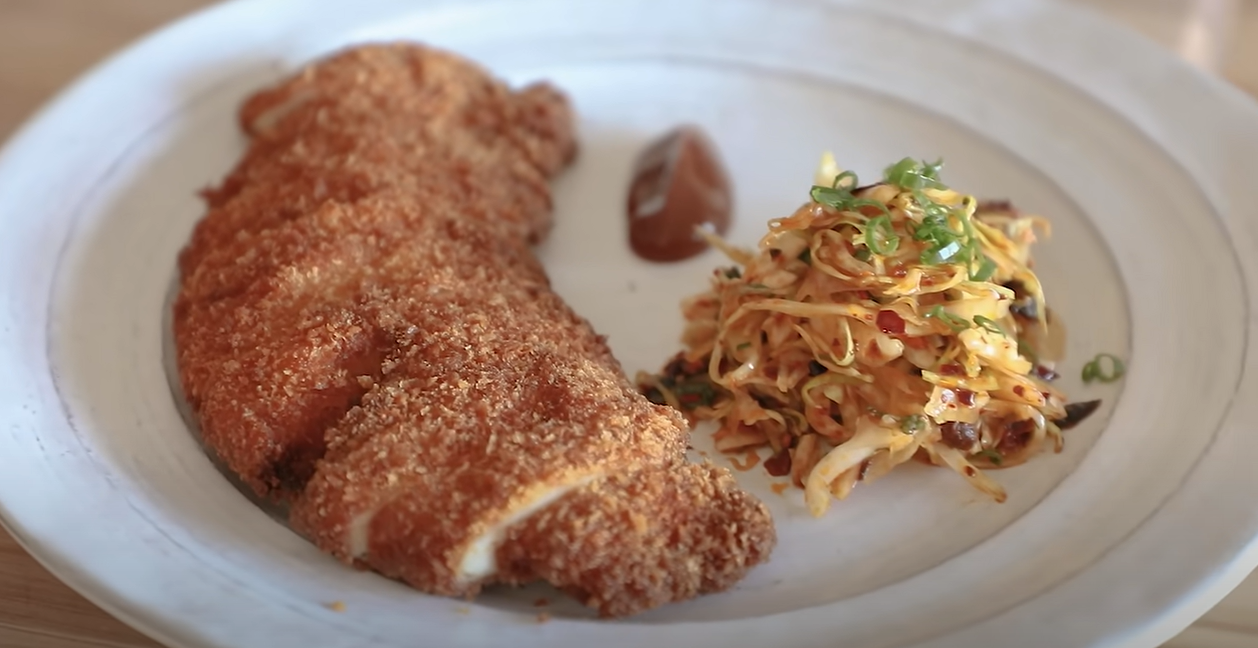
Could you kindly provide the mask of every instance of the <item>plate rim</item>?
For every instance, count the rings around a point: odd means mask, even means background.
[[[10,158],[20,159],[28,140],[37,140],[55,121],[56,113],[66,104],[73,104],[91,83],[126,70],[133,60],[145,53],[156,41],[211,19],[221,19],[242,11],[263,13],[261,6],[280,11],[284,6],[307,11],[310,5],[289,0],[232,0],[201,9],[146,35],[97,64],[56,95],[21,125],[0,151],[0,173],[9,168]],[[1024,0],[1019,3],[1024,9],[1063,16],[1098,33],[1106,33],[1170,69],[1179,77],[1209,89],[1209,93],[1231,103],[1233,108],[1247,113],[1252,129],[1258,132],[1258,104],[1229,84],[1202,74],[1143,37],[1115,26],[1084,8],[1052,5],[1040,0]],[[1258,512],[1253,512],[1246,521],[1248,540],[1237,544],[1231,560],[1217,565],[1215,573],[1202,576],[1197,584],[1199,592],[1179,598],[1178,610],[1166,610],[1143,630],[1142,637],[1168,639],[1228,593],[1258,562]],[[146,634],[176,646],[182,642],[162,631],[159,624],[151,623],[110,600],[108,583],[95,582],[89,572],[53,548],[27,537],[20,520],[11,519],[4,502],[0,500],[0,524],[7,528],[21,547],[46,568],[92,602]],[[1242,366],[1238,393],[1254,382],[1255,352],[1251,347]],[[1254,290],[1254,264],[1241,264],[1240,270],[1250,301],[1249,313],[1252,321]],[[951,0],[951,4],[965,9],[961,14],[996,5],[999,0]],[[1198,471],[1218,442],[1214,439],[1185,481],[1185,485],[1201,476]],[[940,26],[954,36],[975,28],[955,21]],[[1147,523],[1163,513],[1161,508],[1133,531],[1133,535],[1143,532]],[[1232,234],[1238,215],[1223,221],[1225,231]],[[1089,97],[1099,100],[1092,84],[1087,87],[1076,86]],[[1104,101],[1106,107],[1128,120],[1128,112]],[[1182,157],[1167,149],[1169,159],[1179,164]],[[1245,329],[1250,338],[1257,328],[1251,321]],[[1047,72],[1070,84],[1055,68]],[[1160,139],[1145,133],[1152,142],[1166,148]],[[1232,417],[1230,411],[1220,429],[1220,435]],[[1183,495],[1178,490],[1167,503]],[[1063,587],[1077,575],[1053,588]],[[1003,618],[1003,613],[982,623]],[[1199,173],[1189,173],[1200,182]],[[1041,62],[1027,62],[1038,68]],[[1028,600],[1017,607],[1032,604]]]

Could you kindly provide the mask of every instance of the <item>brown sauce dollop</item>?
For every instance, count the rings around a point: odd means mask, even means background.
[[[650,261],[665,262],[684,260],[705,251],[709,243],[695,231],[697,227],[705,227],[723,236],[729,229],[732,207],[732,193],[728,175],[712,143],[700,129],[694,126],[682,126],[652,143],[636,161],[628,197],[629,238],[632,249],[640,257]]]

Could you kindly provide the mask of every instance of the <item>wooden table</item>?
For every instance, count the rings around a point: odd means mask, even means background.
[[[0,140],[13,130],[59,88],[111,52],[149,30],[206,5],[210,0],[0,0]],[[160,648],[158,644],[110,617],[53,577],[0,529],[0,646],[27,648]],[[1094,5],[1208,69],[1218,72],[1258,96],[1258,0],[1074,0],[1079,3]],[[1233,32],[1230,41],[1209,38],[1218,25]],[[1239,11],[1229,18],[1214,18],[1213,10]]]

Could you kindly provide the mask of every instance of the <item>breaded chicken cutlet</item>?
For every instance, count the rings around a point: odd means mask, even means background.
[[[770,554],[776,537],[765,505],[739,489],[727,470],[685,461],[687,424],[675,410],[652,404],[638,393],[602,339],[554,293],[530,246],[543,238],[551,226],[550,180],[575,154],[573,118],[565,97],[544,84],[513,91],[460,57],[414,44],[365,46],[343,51],[248,99],[239,115],[251,146],[222,184],[204,193],[209,208],[178,260],[182,280],[173,318],[181,382],[208,448],[259,495],[289,504],[292,526],[334,556],[439,595],[472,595],[486,584],[547,580],[608,616],[625,615],[730,587]]]

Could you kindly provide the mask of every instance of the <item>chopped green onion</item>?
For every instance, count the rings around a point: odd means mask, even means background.
[[[843,210],[851,196],[850,192],[841,191],[837,189],[816,185],[811,188],[810,195],[811,199],[817,203],[829,206],[836,209]]]
[[[984,449],[974,454],[987,459],[995,466],[1000,466],[1003,462],[1003,456],[994,450],[990,449]]]
[[[845,171],[836,177],[833,186],[829,187],[814,185],[810,191],[810,196],[813,201],[840,211],[855,211],[862,207],[873,207],[881,211],[883,215],[889,216],[890,212],[884,204],[878,201],[858,198],[853,193],[853,189],[857,187],[859,182],[856,173],[849,171]]]
[[[1084,365],[1082,372],[1082,378],[1086,385],[1098,380],[1104,383],[1112,383],[1122,378],[1125,373],[1125,366],[1121,359],[1112,354],[1102,353]],[[1108,372],[1103,369],[1103,360],[1109,360],[1110,368]]]
[[[971,327],[970,322],[964,318],[958,316],[947,312],[939,305],[937,305],[927,313],[926,317],[937,319],[941,321],[956,333]]]
[[[974,320],[976,325],[991,332],[1007,337],[1006,332],[994,321],[982,315],[975,315]]]
[[[964,251],[961,234],[952,229],[948,221],[948,212],[946,208],[931,201],[919,192],[916,198],[924,213],[922,221],[913,232],[914,239],[931,244],[922,254],[920,259],[923,264],[934,265],[949,262]]]
[[[962,246],[958,240],[953,240],[948,242],[939,244],[926,250],[921,256],[920,260],[923,264],[932,265],[936,265],[948,262],[952,260],[962,252]]]
[[[913,238],[928,245],[920,256],[920,263],[927,265],[936,265],[952,262],[964,264],[972,281],[986,281],[992,277],[997,268],[995,263],[982,253],[980,241],[967,213],[968,202],[957,208],[935,202],[922,190],[946,188],[937,176],[943,164],[942,159],[933,164],[921,163],[906,158],[887,168],[885,173],[887,182],[897,185],[911,193],[922,213],[921,222],[915,226],[911,225]],[[962,231],[953,229],[952,219],[955,215]]]
[[[924,429],[925,425],[925,420],[923,416],[916,414],[904,418],[901,423],[901,430],[906,434],[912,435]]]
[[[717,394],[714,385],[705,379],[693,380],[677,383],[673,391],[684,406],[694,406],[698,405],[709,406],[714,402]]]
[[[955,240],[958,236],[956,232],[951,229],[946,220],[947,213],[942,214],[934,213],[919,201],[919,206],[923,206],[924,214],[923,219],[914,232],[914,238],[920,241],[928,241],[939,242],[944,239],[949,240]],[[933,206],[939,206],[934,203],[928,203]]]
[[[811,265],[811,248],[806,248],[798,255],[797,259],[801,261],[806,264]]]
[[[932,164],[923,161],[920,165],[911,158],[905,158],[885,169],[884,176],[887,182],[908,190],[917,191],[926,188],[941,188],[945,186],[940,182],[938,177],[943,165],[942,159]]]
[[[832,188],[839,190],[845,190],[849,192],[860,184],[857,174],[849,169],[838,174],[835,178],[832,184]]]
[[[982,255],[982,260],[977,271],[970,274],[970,280],[977,282],[982,282],[986,281],[992,277],[997,267],[993,260],[985,255]]]
[[[1033,364],[1038,364],[1039,360],[1038,355],[1031,344],[1026,339],[1019,337],[1017,339],[1018,353],[1024,357]]]
[[[894,253],[898,248],[900,240],[899,236],[895,234],[889,218],[885,215],[870,219],[866,224],[865,233],[865,242],[870,251],[876,254],[883,255]]]
[[[741,278],[741,272],[739,268],[735,267],[730,267],[724,271],[724,276],[729,279],[736,279]]]
[[[856,259],[863,262],[869,262],[872,258],[872,253],[867,249],[862,247],[857,249],[853,254]]]
[[[745,343],[741,343],[736,346],[736,350],[744,350],[751,347],[753,345],[749,342],[743,342]]]
[[[849,193],[844,193],[838,190],[818,186],[814,186],[810,194],[813,201],[830,207],[838,211],[854,212],[863,207],[869,207],[876,208],[886,216],[891,213],[884,204],[875,200],[857,198]]]
[[[926,194],[925,189],[946,189],[939,177],[943,164],[942,159],[932,163],[905,158],[883,170],[885,181],[911,193],[922,214],[920,224],[909,219],[908,226],[914,239],[927,245],[918,260],[925,265],[956,263],[964,266],[971,281],[982,282],[990,280],[997,270],[996,263],[982,252],[981,243],[968,214],[969,201],[958,207],[938,203]],[[865,207],[877,208],[882,214],[870,219],[864,229],[865,245],[870,253],[882,255],[893,254],[899,247],[900,239],[891,225],[891,212],[883,202],[858,198],[852,192],[860,184],[855,172],[846,171],[836,176],[832,187],[814,186],[810,194],[813,201],[840,211],[853,212]],[[866,262],[869,256],[857,250],[856,258]]]

